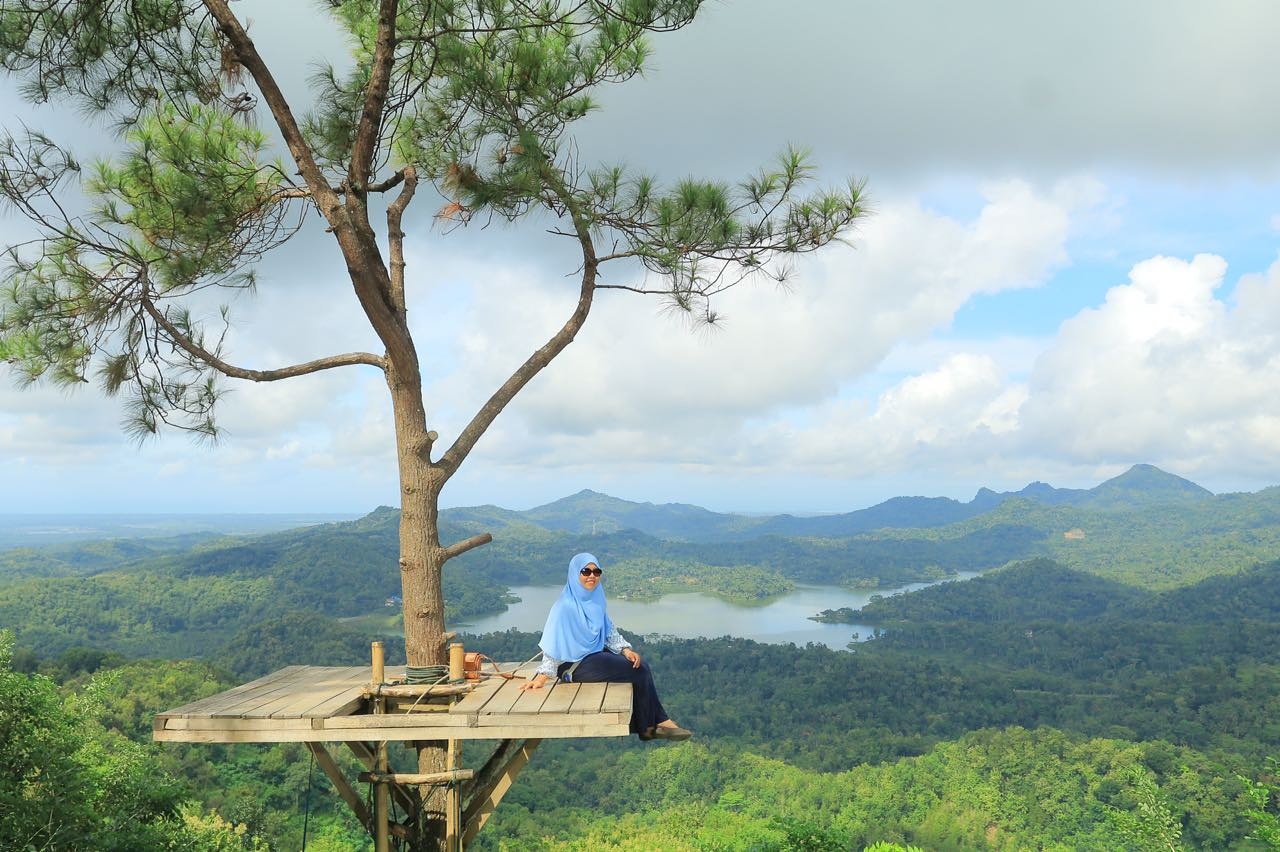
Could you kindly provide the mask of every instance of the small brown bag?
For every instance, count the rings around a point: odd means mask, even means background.
[[[479,680],[481,677],[481,668],[484,655],[479,652],[465,652],[463,659],[463,671],[465,680]]]

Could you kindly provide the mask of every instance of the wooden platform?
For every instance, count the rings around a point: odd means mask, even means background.
[[[392,741],[594,737],[627,736],[632,704],[631,684],[613,683],[554,684],[539,690],[519,691],[523,679],[492,678],[482,681],[456,703],[427,712],[419,710],[374,714],[365,693],[370,681],[370,667],[291,666],[246,684],[157,715],[153,733],[155,741],[218,743],[286,742],[367,742]],[[388,681],[403,675],[403,667],[387,667]]]

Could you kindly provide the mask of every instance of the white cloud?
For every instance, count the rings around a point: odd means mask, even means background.
[[[802,264],[798,292],[746,291],[723,303],[729,321],[719,335],[693,335],[641,299],[604,292],[580,338],[500,417],[467,468],[514,470],[509,483],[566,476],[596,487],[625,471],[761,472],[782,479],[794,470],[849,479],[932,470],[983,483],[995,461],[1005,476],[1114,473],[1135,460],[1164,462],[1184,473],[1232,468],[1276,471],[1280,410],[1275,402],[1280,271],[1246,276],[1224,297],[1221,260],[1153,258],[1045,341],[1016,326],[998,340],[958,341],[942,335],[974,297],[1036,286],[1075,259],[1213,250],[1235,257],[1214,235],[1231,225],[1171,224],[1133,211],[1169,187],[1142,180],[1172,178],[1191,201],[1222,201],[1219,177],[1243,177],[1263,195],[1280,168],[1280,112],[1255,108],[1280,96],[1280,57],[1270,35],[1280,28],[1280,5],[1259,0],[1210,5],[1194,0],[971,5],[812,1],[801,14],[779,15],[773,1],[712,4],[688,31],[655,39],[654,67],[644,80],[602,95],[606,108],[586,123],[580,146],[583,162],[622,160],[665,176],[691,172],[735,177],[790,141],[812,146],[829,179],[853,171],[870,176],[877,213],[857,237],[857,251],[830,251]],[[52,467],[105,470],[113,457],[128,477],[170,472],[208,488],[275,477],[286,498],[295,473],[395,482],[386,386],[370,371],[345,371],[270,385],[233,383],[221,416],[229,437],[215,449],[194,448],[178,434],[135,450],[119,432],[120,407],[89,388],[69,398],[48,388],[19,394],[0,380],[0,463],[36,478]],[[563,246],[547,249],[521,230],[475,229],[428,241],[430,202],[422,198],[410,217],[411,316],[428,386],[428,422],[448,440],[502,379],[566,317],[577,294]],[[269,368],[338,351],[381,351],[355,303],[340,259],[318,227],[265,266],[259,296],[239,302],[227,349],[236,363]],[[305,38],[284,4],[245,0],[244,10],[292,93],[301,91],[314,31],[325,29],[321,55],[343,57],[343,41],[308,17]],[[966,186],[989,180],[973,215],[946,215],[914,199],[939,183]],[[83,116],[21,108],[36,126],[82,134]],[[1098,181],[1055,178],[1084,171],[1107,175],[1134,195],[1123,209]],[[1045,299],[1046,315],[1069,316],[1080,306]],[[742,62],[742,51],[768,44],[768,62]],[[1172,247],[1160,228],[1189,230]],[[13,106],[12,85],[3,84],[0,106]],[[1091,249],[1080,246],[1081,229],[1094,229]]]
[[[991,356],[953,352],[934,368],[908,377],[880,395],[873,406],[852,399],[820,406],[807,428],[770,427],[771,445],[786,448],[788,461],[817,470],[825,463],[834,477],[904,472],[923,463],[954,476],[995,464],[1006,471],[1016,466],[1042,478],[1096,470],[1098,476],[1112,475],[1137,461],[1153,462],[1187,475],[1257,477],[1280,471],[1280,400],[1274,380],[1280,368],[1280,261],[1262,275],[1246,275],[1235,288],[1233,305],[1219,298],[1227,266],[1219,256],[1199,255],[1190,261],[1158,256],[1133,266],[1128,283],[1110,288],[1103,303],[1068,319],[1037,360],[1025,384]]]
[[[975,295],[1037,285],[1065,260],[1072,209],[1061,199],[1096,198],[1066,183],[1042,193],[1019,181],[984,186],[985,204],[972,221],[956,221],[907,200],[885,200],[856,237],[856,250],[834,250],[800,265],[794,293],[762,287],[739,292],[724,303],[728,321],[718,333],[697,334],[659,315],[655,305],[614,293],[601,293],[587,327],[564,355],[536,379],[480,446],[485,457],[507,463],[569,465],[592,461],[737,463],[751,442],[742,438],[743,431],[792,410],[809,408],[836,398],[843,387],[867,374],[903,341],[919,341],[949,325],[956,311]],[[548,284],[518,270],[486,275],[487,288],[477,293],[464,335],[465,370],[435,390],[448,401],[469,397],[473,406],[567,317],[575,294],[564,281]],[[950,367],[952,380],[975,365],[962,359]],[[988,415],[992,428],[1006,429],[1008,414]]]
[[[1056,344],[1038,361],[1030,382],[1030,398],[1022,413],[1028,440],[1078,459],[1161,459],[1194,471],[1211,462],[1220,469],[1280,464],[1280,431],[1268,428],[1280,413],[1273,377],[1280,366],[1280,342],[1273,330],[1280,321],[1280,264],[1273,265],[1264,276],[1247,276],[1238,286],[1234,308],[1217,297],[1226,272],[1226,262],[1213,255],[1200,255],[1189,261],[1158,256],[1133,267],[1128,284],[1111,288],[1103,305],[1083,312],[1063,324]]]

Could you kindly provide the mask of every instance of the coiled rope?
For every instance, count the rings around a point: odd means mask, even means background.
[[[433,665],[421,667],[406,666],[406,684],[434,684],[441,683],[447,680],[449,675],[449,665]]]

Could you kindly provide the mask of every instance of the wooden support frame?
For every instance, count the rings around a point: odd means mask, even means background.
[[[505,740],[477,775],[472,787],[470,799],[463,811],[462,817],[463,831],[462,842],[463,846],[469,845],[496,809],[540,744],[541,739],[527,739],[518,743],[512,740]]]
[[[389,813],[417,814],[422,788],[406,781],[444,784],[448,852],[460,852],[460,844],[472,842],[543,739],[613,736],[627,736],[632,702],[631,685],[622,683],[557,684],[532,692],[519,689],[519,682],[505,677],[483,678],[478,682],[425,685],[401,683],[403,668],[383,666],[379,679],[376,648],[373,667],[290,666],[248,683],[156,715],[152,736],[159,742],[253,743],[304,742],[338,793],[381,848],[387,848],[392,837],[409,838],[414,832],[412,820],[393,822]],[[399,741],[411,746],[422,740],[449,744],[447,779],[435,780],[392,771],[385,761],[388,744]],[[469,781],[460,765],[463,745],[467,740],[491,740],[500,743],[486,763]],[[373,784],[374,808],[351,772],[345,778],[332,743],[346,743]]]
[[[374,745],[361,742],[346,742],[348,747],[356,757],[365,767],[367,771],[375,771],[376,758]],[[411,793],[403,787],[394,786],[390,789],[398,807],[405,813],[413,813],[416,808],[416,804]]]
[[[455,769],[429,775],[390,773],[384,767],[386,743],[347,742],[351,752],[369,769],[358,776],[360,781],[375,784],[375,802],[380,791],[384,797],[372,813],[323,744],[307,742],[307,746],[337,791],[378,845],[389,841],[389,835],[406,836],[408,827],[392,823],[380,808],[386,808],[390,797],[407,812],[411,812],[413,800],[405,785],[428,784],[449,784],[451,796],[450,813],[453,830],[448,839],[451,852],[459,852],[471,843],[510,789],[540,743],[540,739],[508,740],[502,742],[480,770]]]
[[[349,783],[332,757],[321,743],[307,742],[306,746],[314,756],[316,761],[333,784],[340,797],[347,803],[366,830],[373,829],[372,816],[365,805],[364,800]]]

